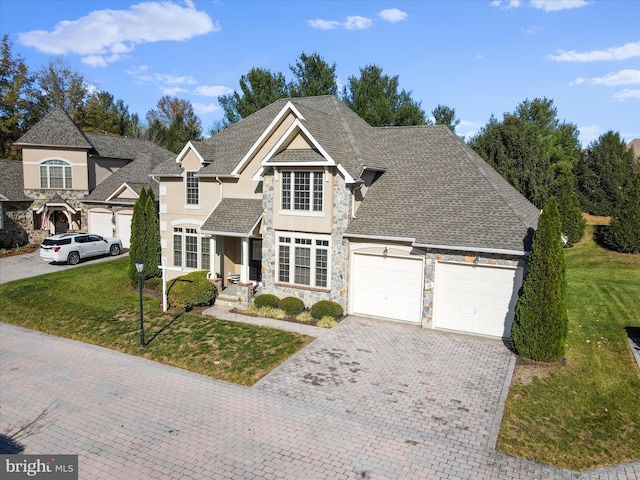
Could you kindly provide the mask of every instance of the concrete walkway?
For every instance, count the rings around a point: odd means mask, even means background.
[[[290,322],[274,319],[241,314],[233,312],[231,307],[215,305],[204,311],[203,315],[209,316],[225,320],[251,324],[261,326],[288,331],[314,337],[319,337],[327,333],[328,329],[314,326]]]
[[[372,479],[634,479],[640,477],[640,461],[581,474],[497,453],[493,447],[491,431],[499,416],[500,397],[509,381],[510,354],[500,342],[434,332],[397,324],[350,316],[293,357],[253,387],[241,387],[129,355],[0,323],[0,432],[9,434],[47,412],[14,446],[26,453],[79,454],[79,479]],[[12,446],[0,441],[5,451]]]

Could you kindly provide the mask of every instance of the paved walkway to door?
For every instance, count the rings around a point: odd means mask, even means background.
[[[98,347],[0,324],[0,432],[12,431],[47,411],[29,435],[19,441],[24,453],[78,453],[80,479],[325,479],[355,478],[460,479],[499,478],[512,479],[637,478],[640,474],[640,462],[580,474],[496,453],[492,446],[499,405],[509,373],[511,355],[500,342],[434,332],[397,324],[351,317],[305,348],[252,388],[242,387]]]

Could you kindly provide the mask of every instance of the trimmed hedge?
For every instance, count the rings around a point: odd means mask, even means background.
[[[167,284],[168,298],[169,305],[176,307],[191,308],[195,306],[203,306],[210,305],[214,302],[216,293],[215,285],[206,278],[208,271],[196,271],[172,280]]]
[[[269,307],[278,308],[280,300],[277,296],[270,294],[262,294],[254,297],[254,302],[255,306],[259,308],[264,307]]]
[[[321,319],[327,316],[335,318],[339,317],[343,315],[343,309],[341,305],[335,302],[328,300],[321,300],[312,305],[310,312],[314,319]]]
[[[289,315],[297,315],[303,312],[305,308],[304,302],[300,299],[295,297],[285,297],[279,301],[278,308],[282,309]]]

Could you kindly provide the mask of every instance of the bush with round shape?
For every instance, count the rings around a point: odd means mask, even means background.
[[[300,299],[295,297],[285,297],[279,301],[278,307],[283,310],[289,315],[297,315],[303,312],[305,308],[304,302]]]
[[[280,300],[277,296],[270,294],[262,294],[254,297],[254,303],[258,308],[263,307],[269,307],[278,308]]]
[[[316,319],[321,319],[324,317],[329,316],[335,318],[339,317],[343,315],[343,309],[341,305],[335,302],[328,300],[322,300],[313,304],[310,311],[313,318]]]
[[[172,280],[167,285],[168,297],[168,301],[171,306],[188,309],[197,306],[203,306],[210,305],[214,302],[216,293],[215,285],[206,278],[207,271],[196,271]]]

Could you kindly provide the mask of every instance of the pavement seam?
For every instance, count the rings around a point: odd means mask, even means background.
[[[515,354],[511,353],[509,363],[502,390],[492,424],[487,443],[487,447],[496,450],[497,448],[497,441],[501,423],[510,387],[515,366],[516,360]]]

